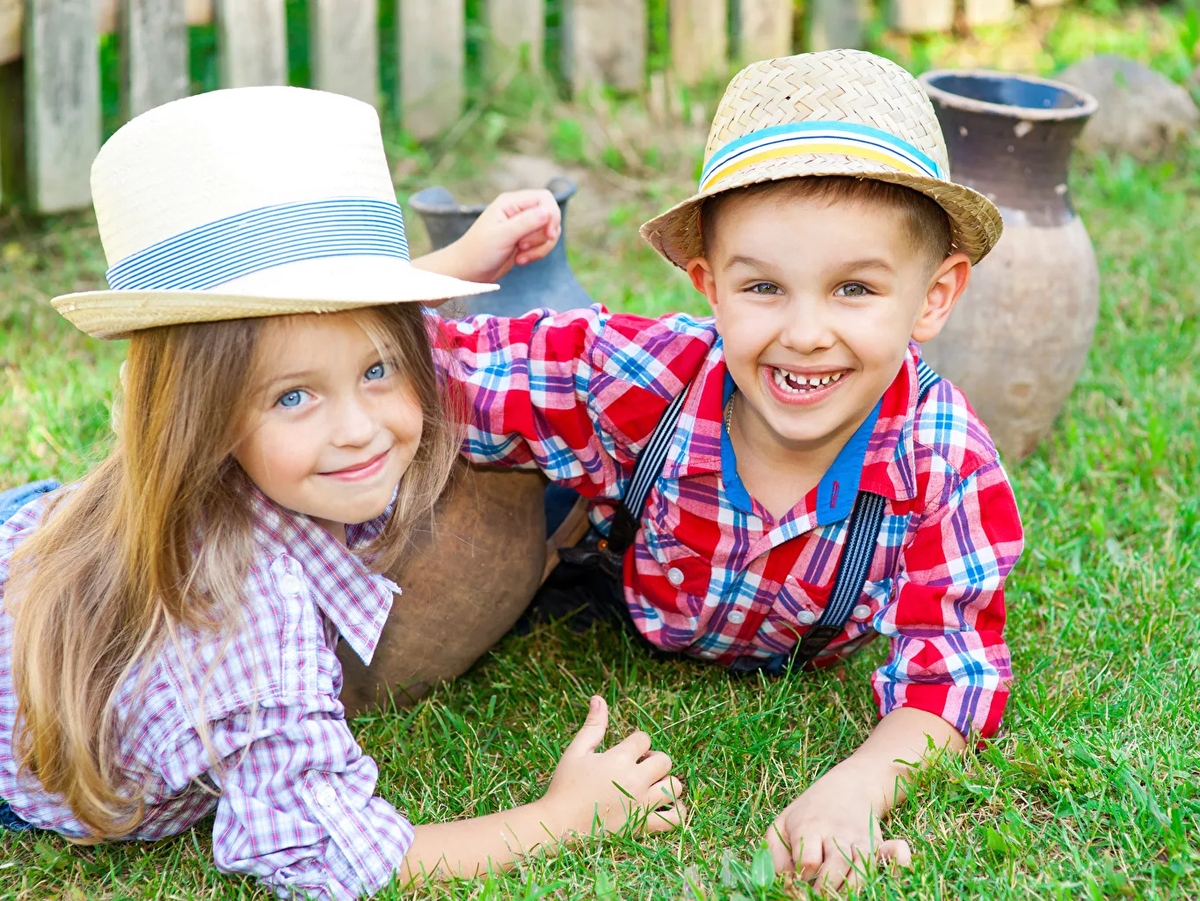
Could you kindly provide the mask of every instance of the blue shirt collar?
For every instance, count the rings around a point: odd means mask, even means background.
[[[882,398],[874,407],[840,452],[817,486],[816,521],[819,527],[845,519],[852,510],[858,491],[866,454],[881,408]],[[721,459],[722,477],[727,497],[741,511],[753,514],[753,502],[737,471],[736,455],[727,430],[721,427]],[[723,386],[722,409],[732,395],[736,386],[731,376],[726,372]]]

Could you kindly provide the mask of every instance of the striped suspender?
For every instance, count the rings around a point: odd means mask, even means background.
[[[642,513],[652,488],[664,468],[674,433],[690,383],[690,381],[669,404],[646,445],[636,459],[630,483],[624,495],[618,502],[607,540],[609,552],[621,556],[632,545],[639,527]]]
[[[793,653],[790,666],[794,669],[804,669],[845,628],[867,579],[885,514],[886,500],[883,496],[860,490],[851,514],[845,545],[838,567],[829,599],[819,619],[804,634]],[[923,403],[929,391],[941,378],[921,359],[917,365],[918,387],[918,404]]]

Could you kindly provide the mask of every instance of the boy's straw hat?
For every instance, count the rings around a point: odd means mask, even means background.
[[[417,269],[410,264],[403,222],[384,152],[377,113],[370,105],[340,95],[290,87],[261,87],[215,91],[166,104],[131,120],[104,145],[92,166],[91,183],[99,230],[109,266],[110,289],[55,297],[53,306],[80,329],[98,338],[119,338],[141,329],[173,324],[287,314],[337,311],[398,302],[440,300],[494,290],[496,286],[466,282]]]
[[[935,200],[949,214],[954,245],[976,263],[992,249],[1003,230],[1000,212],[985,196],[949,180],[946,146],[933,107],[917,81],[899,65],[861,50],[832,50],[756,62],[735,75],[719,104],[709,135],[698,194],[643,225],[640,234],[673,263],[681,267],[703,253],[698,219],[703,198],[736,188],[767,181],[806,176],[858,176],[907,186]]]

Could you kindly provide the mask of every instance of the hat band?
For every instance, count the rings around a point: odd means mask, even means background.
[[[704,167],[700,181],[700,192],[704,191],[744,168],[763,161],[805,154],[837,154],[872,160],[909,174],[945,180],[946,176],[940,165],[913,145],[883,130],[850,122],[806,121],[768,127],[752,132],[727,144],[715,153]]]
[[[366,198],[341,198],[328,200],[268,206],[214,221],[167,239],[128,256],[106,272],[111,290],[148,291],[203,291],[257,272],[306,260],[344,256],[386,256],[408,261],[409,255],[401,210],[397,202]]]

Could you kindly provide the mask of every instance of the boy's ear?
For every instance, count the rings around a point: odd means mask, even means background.
[[[912,339],[920,343],[928,341],[937,336],[967,286],[971,271],[971,263],[964,253],[956,253],[946,258],[932,275],[924,302],[912,332]]]
[[[710,264],[704,257],[695,257],[687,263],[686,270],[696,290],[705,295],[715,315],[717,304],[717,297],[714,278]]]

